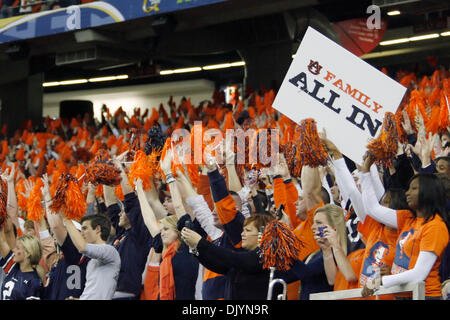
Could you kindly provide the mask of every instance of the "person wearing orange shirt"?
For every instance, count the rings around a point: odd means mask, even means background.
[[[434,174],[422,173],[414,175],[409,182],[409,187],[406,193],[406,200],[409,206],[409,210],[395,210],[382,206],[377,201],[368,169],[374,161],[373,157],[369,155],[366,159],[362,171],[362,193],[363,203],[370,216],[379,222],[398,230],[398,238],[396,246],[396,252],[391,272],[393,274],[380,277],[373,277],[365,284],[370,290],[381,286],[386,287],[412,282],[425,281],[425,299],[441,299],[441,292],[439,270],[442,255],[449,241],[449,231],[448,226],[449,218],[445,206],[446,201],[444,188],[441,181]],[[409,294],[400,294],[399,298],[409,297]]]
[[[354,267],[360,266],[356,273],[359,279],[359,287],[364,287],[368,278],[373,276],[378,267],[384,273],[389,274],[395,255],[395,245],[397,238],[397,230],[384,225],[367,215],[362,200],[361,192],[356,184],[354,179],[348,168],[342,155],[336,146],[327,138],[322,139],[328,153],[332,158],[336,181],[340,192],[352,202],[353,208],[359,220],[357,228],[361,238],[364,239],[365,249],[356,253],[351,253],[348,257]],[[376,165],[372,164],[367,170],[370,171],[370,177],[372,181],[377,199],[384,206],[397,210],[406,209],[407,205],[405,195],[403,189],[390,189],[385,192],[384,187],[380,179]],[[347,284],[347,286],[342,285],[339,290],[343,290],[357,288],[358,284],[354,285]],[[381,299],[392,299],[393,296],[384,295]],[[363,296],[369,295],[371,291],[364,291]]]

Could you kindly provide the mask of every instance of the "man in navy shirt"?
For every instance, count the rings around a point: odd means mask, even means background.
[[[142,277],[151,245],[153,240],[143,220],[140,207],[139,201],[135,193],[128,183],[128,179],[120,163],[115,161],[116,166],[121,169],[121,186],[125,197],[123,205],[117,200],[114,187],[103,186],[105,202],[107,209],[107,213],[115,230],[116,236],[112,244],[118,250],[121,260],[121,267],[115,295],[112,299],[129,299],[127,300],[139,299],[142,289]]]
[[[60,247],[62,254],[56,265],[51,268],[48,277],[47,283],[44,289],[44,294],[43,299],[48,300],[64,300],[70,296],[78,298],[80,297],[84,289],[86,280],[86,269],[89,258],[79,253],[72,241],[69,235],[67,235],[65,240]]]
[[[86,279],[86,269],[89,258],[81,254],[74,245],[69,235],[60,215],[51,213],[49,207],[51,202],[51,198],[47,175],[45,174],[42,179],[44,184],[43,191],[43,197],[45,200],[47,215],[47,220],[52,234],[56,242],[57,247],[63,252],[57,263],[49,270],[47,283],[44,288],[43,299],[48,300],[65,300],[71,296],[79,298],[84,290]],[[78,230],[81,230],[81,226],[76,223]]]

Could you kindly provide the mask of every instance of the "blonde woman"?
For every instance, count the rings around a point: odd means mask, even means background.
[[[161,300],[195,300],[196,285],[198,274],[198,261],[189,251],[188,247],[181,239],[181,235],[179,229],[179,220],[178,216],[182,216],[178,211],[176,215],[170,215],[158,221],[151,206],[147,201],[143,188],[141,179],[136,179],[135,183],[136,187],[136,191],[140,204],[144,222],[153,238],[153,252],[145,280],[144,288],[146,296]],[[176,185],[172,184],[171,191],[177,211],[184,210],[183,206],[180,202],[181,198],[175,195]],[[180,219],[183,222],[185,217]]]
[[[160,220],[161,227],[160,236],[156,236],[154,240],[154,248],[156,253],[161,253],[162,258],[159,267],[159,300],[195,300],[195,292],[198,273],[198,262],[193,255],[189,254],[189,249],[184,242],[181,241],[181,235],[177,228],[178,222],[178,218],[174,214]]]
[[[312,227],[314,233],[314,237],[318,244],[322,253],[325,272],[329,285],[333,285],[336,290],[336,280],[340,280],[350,283],[357,283],[358,277],[347,256],[347,234],[343,209],[335,204],[329,204],[320,208],[315,211],[314,220]],[[308,257],[307,261],[312,257]]]
[[[36,269],[42,255],[42,247],[39,239],[32,235],[24,235],[17,239],[15,248],[11,249],[5,239],[4,229],[0,229],[0,256],[1,254],[0,264],[6,275],[0,291],[1,300],[40,300],[42,287],[42,282],[41,277]]]
[[[276,276],[281,277],[288,283],[298,280],[301,280],[300,300],[309,300],[310,294],[331,291],[333,291],[336,280],[341,273],[348,281],[357,281],[356,276],[347,258],[347,236],[343,209],[331,203],[315,209],[311,227],[313,235],[319,249],[311,253],[303,260],[297,260],[287,272],[281,272],[277,271]]]

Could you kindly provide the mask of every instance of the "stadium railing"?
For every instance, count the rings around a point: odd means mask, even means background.
[[[374,296],[389,294],[393,294],[407,292],[412,292],[412,300],[425,300],[425,284],[422,280],[422,282],[413,283],[409,283],[401,285],[394,286],[387,288],[381,288],[375,292]],[[341,300],[357,298],[362,298],[361,292],[362,288],[355,289],[336,291],[325,292],[313,294],[310,295],[310,300]]]

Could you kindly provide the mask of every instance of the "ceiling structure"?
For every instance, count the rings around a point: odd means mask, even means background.
[[[329,37],[333,37],[331,24],[345,20],[368,17],[367,8],[374,3],[380,6],[383,19],[387,19],[387,30],[382,40],[389,40],[436,32],[450,31],[449,13],[450,2],[441,0],[399,1],[392,0],[356,1],[312,0],[229,0],[222,3],[175,12],[165,15],[148,17],[72,32],[68,32],[15,43],[0,44],[0,60],[8,59],[14,53],[27,52],[33,73],[43,72],[45,82],[126,74],[130,77],[119,81],[91,83],[71,86],[70,90],[126,85],[201,78],[212,80],[219,84],[240,82],[244,75],[244,67],[238,67],[158,76],[158,70],[169,70],[243,61],[238,49],[291,42],[294,54],[309,21],[314,21],[320,24]],[[376,67],[398,67],[423,62],[430,56],[436,57],[440,63],[448,67],[450,63],[450,36],[421,41],[402,43],[389,46],[378,46],[362,58]],[[46,92],[66,90],[70,87],[47,87]],[[388,16],[387,11],[400,10],[400,15]],[[387,3],[400,3],[396,5],[383,6]]]

